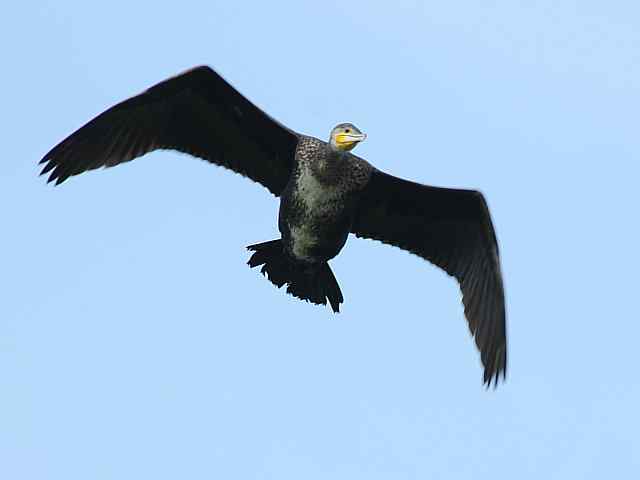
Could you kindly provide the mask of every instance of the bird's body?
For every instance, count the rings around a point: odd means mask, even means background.
[[[278,225],[282,238],[248,246],[253,253],[248,262],[251,267],[262,266],[261,270],[278,288],[286,284],[288,293],[316,304],[329,303],[336,313],[344,299],[337,281],[328,264],[342,249],[349,235],[377,240],[409,251],[437,265],[460,282],[469,328],[481,353],[485,383],[490,384],[506,373],[506,334],[504,297],[497,242],[484,196],[476,191],[432,187],[404,180],[382,172],[349,151],[367,137],[351,124],[339,124],[332,131],[328,142],[297,133],[274,120],[243,96],[212,69],[202,66],[168,79],[110,108],[73,133],[44,156],[42,173],[49,173],[49,181],[61,182],[84,171],[117,165],[158,149],[178,150],[230,169],[261,184],[281,200]]]
[[[345,244],[352,224],[358,194],[365,186],[373,168],[365,161],[348,152],[335,151],[328,143],[312,137],[302,136],[298,144],[295,157],[295,164],[292,175],[281,196],[279,227],[287,253],[296,261],[314,263],[327,261],[336,256]]]

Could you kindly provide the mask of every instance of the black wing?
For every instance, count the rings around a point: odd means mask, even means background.
[[[156,149],[173,149],[193,155],[230,169],[262,184],[275,195],[279,195],[289,179],[298,138],[297,134],[274,120],[254,105],[209,67],[200,66],[164,81],[110,108],[76,131],[47,153],[41,161],[45,166],[42,173],[51,172],[48,181],[62,182],[71,176],[100,167],[110,167],[133,159]]]
[[[405,249],[435,264],[457,279],[460,284],[469,328],[481,353],[482,362],[485,368],[484,380],[487,385],[497,381],[500,374],[504,377],[506,373],[506,337],[504,292],[500,268],[498,246],[487,205],[481,193],[476,191],[439,188],[414,183],[374,170],[370,180],[362,193],[352,230],[358,237],[370,238]]]

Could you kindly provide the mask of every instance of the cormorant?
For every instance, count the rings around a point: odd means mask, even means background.
[[[337,313],[344,296],[327,262],[340,252],[350,233],[399,247],[434,263],[459,281],[469,328],[481,353],[485,384],[490,385],[506,374],[505,305],[497,242],[487,205],[482,194],[478,191],[432,187],[404,180],[383,172],[349,152],[367,137],[351,123],[342,123],[333,128],[328,142],[294,132],[264,113],[208,66],[200,66],[168,79],[110,108],[67,137],[44,156],[42,174],[49,173],[48,181],[60,184],[71,176],[100,167],[111,167],[158,149],[171,149],[187,153],[232,170],[261,184],[280,199],[279,224],[281,238],[247,247],[253,252],[248,262],[251,267],[262,266],[261,270],[278,288],[287,285],[287,292],[301,299],[326,306],[327,299]]]

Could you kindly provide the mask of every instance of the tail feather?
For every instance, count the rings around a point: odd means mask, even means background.
[[[279,288],[287,283],[287,293],[304,300],[320,305],[326,305],[328,300],[334,312],[339,312],[339,306],[344,300],[342,293],[335,277],[329,266],[326,262],[315,265],[309,265],[295,262],[286,254],[281,240],[274,240],[248,246],[248,250],[255,252],[249,259],[248,264],[251,268],[262,265],[261,272],[275,285]]]

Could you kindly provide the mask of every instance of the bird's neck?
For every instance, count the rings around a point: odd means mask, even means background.
[[[312,167],[314,176],[323,183],[334,183],[339,179],[346,161],[347,152],[332,148],[329,148],[325,153],[314,161]]]

